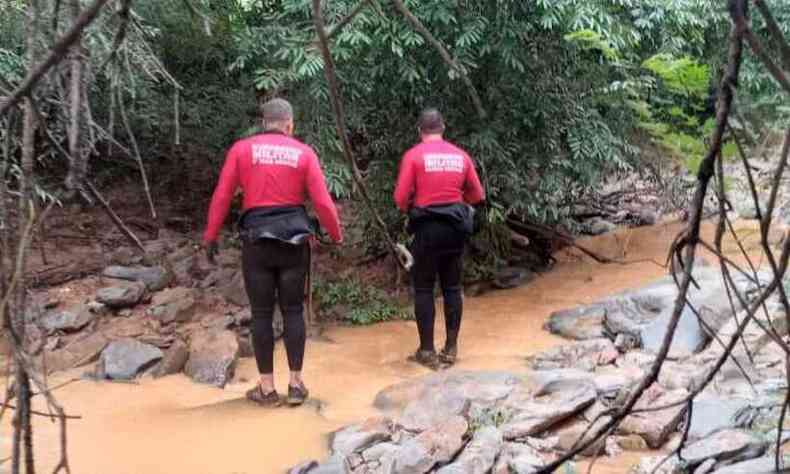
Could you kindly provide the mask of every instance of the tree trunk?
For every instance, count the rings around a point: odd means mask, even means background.
[[[70,120],[68,134],[69,156],[69,170],[65,182],[66,189],[72,192],[81,189],[86,172],[85,160],[81,143],[82,115],[83,99],[82,94],[83,88],[82,84],[83,80],[82,43],[80,35],[70,50],[69,107]],[[70,0],[69,7],[72,20],[76,21],[80,13],[80,0]]]

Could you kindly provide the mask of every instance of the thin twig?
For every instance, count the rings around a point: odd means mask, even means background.
[[[370,197],[353,155],[352,148],[347,132],[343,103],[340,96],[340,90],[335,71],[334,61],[331,54],[321,11],[321,0],[312,0],[314,24],[319,38],[320,47],[324,61],[324,72],[329,88],[330,96],[335,118],[337,133],[341,140],[343,151],[353,179],[358,188],[357,188],[381,233],[400,265],[404,265],[398,257],[397,245],[387,230],[386,225],[376,209]]]
[[[769,31],[778,45],[782,56],[783,65],[786,70],[790,70],[790,45],[785,39],[781,29],[772,14],[769,8],[763,0],[754,0],[754,4],[763,16]]]
[[[146,196],[152,217],[155,221],[157,219],[157,215],[152,198],[147,176],[143,162],[135,136],[129,123],[121,93],[121,88],[117,87],[117,103],[123,125],[131,142],[139,168]]]
[[[85,184],[87,188],[100,204],[108,215],[127,239],[145,255],[146,251],[143,245],[139,239],[124,223],[120,218],[112,209],[107,201],[89,180],[85,180]]]
[[[465,70],[460,66],[456,60],[452,58],[446,49],[425,26],[408,8],[402,0],[392,0],[395,6],[419,34],[430,44],[436,49],[440,56],[446,64],[460,75],[467,88],[479,118],[486,119],[488,115],[477,92],[477,91]]]

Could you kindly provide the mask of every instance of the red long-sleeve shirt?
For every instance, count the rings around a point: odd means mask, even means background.
[[[243,193],[243,209],[267,206],[290,206],[303,205],[307,196],[311,199],[321,224],[336,243],[342,241],[342,232],[336,208],[327,188],[317,155],[312,148],[287,135],[276,133],[266,133],[237,141],[229,150],[209,208],[207,227],[204,234],[204,242],[214,242],[227,216],[234,193],[240,186]]]
[[[397,184],[394,193],[395,203],[401,211],[408,212],[411,205],[422,207],[438,204],[445,204],[465,202],[469,204],[476,204],[484,199],[484,192],[473,162],[467,153],[458,147],[444,140],[423,141],[406,152],[401,162]]]

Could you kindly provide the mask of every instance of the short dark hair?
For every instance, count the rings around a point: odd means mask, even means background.
[[[260,110],[264,125],[265,130],[279,128],[283,124],[293,119],[293,110],[291,105],[287,100],[279,98],[274,98],[261,105]]]
[[[445,127],[444,119],[438,109],[434,108],[426,108],[421,113],[418,120],[418,127],[421,133],[425,133],[429,134],[440,133],[444,131]]]

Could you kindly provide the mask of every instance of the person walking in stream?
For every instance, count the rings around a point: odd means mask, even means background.
[[[454,364],[458,353],[458,341],[463,309],[462,286],[462,261],[465,244],[473,229],[473,207],[484,200],[484,191],[472,160],[465,151],[444,139],[445,124],[441,113],[435,109],[426,109],[419,115],[418,126],[421,142],[407,151],[401,160],[394,198],[396,206],[409,217],[408,229],[414,236],[411,249],[414,259],[411,275],[415,298],[414,305],[420,347],[410,359],[432,369]],[[435,319],[434,288],[438,276],[443,294],[446,337],[444,349],[437,355],[434,345],[434,323]]]
[[[310,243],[316,230],[304,207],[307,196],[311,200],[321,224],[335,243],[341,243],[343,238],[337,211],[329,192],[317,155],[312,148],[292,137],[294,126],[292,107],[285,99],[272,99],[262,106],[264,133],[237,141],[229,150],[210,204],[207,227],[203,238],[209,260],[212,264],[218,252],[218,234],[227,216],[234,193],[240,187],[243,194],[243,213],[238,222],[242,244],[242,268],[246,292],[251,306],[253,345],[260,381],[245,394],[248,399],[265,406],[277,406],[281,401],[274,385],[273,368],[274,335],[272,325],[275,302],[279,304],[284,322],[284,340],[290,372],[287,401],[291,405],[301,405],[309,395],[301,375],[306,342],[306,329],[303,316],[305,282],[309,264]]]

